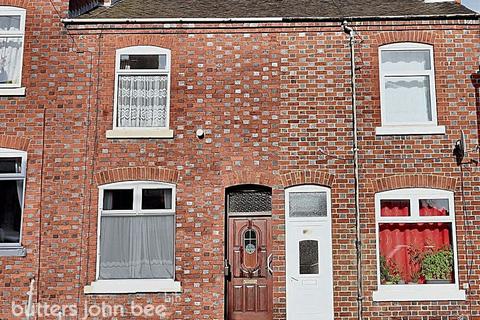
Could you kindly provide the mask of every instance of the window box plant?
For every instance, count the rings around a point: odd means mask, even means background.
[[[384,256],[380,256],[380,266],[381,284],[388,285],[399,284],[404,283],[401,277],[400,273],[396,264],[393,260],[389,259],[388,259]]]
[[[408,247],[407,251],[409,256],[410,281],[408,281],[408,284],[415,284],[424,283],[424,281],[421,270],[423,258],[424,258],[424,252],[417,245],[413,244]]]
[[[445,284],[452,283],[452,278],[454,265],[453,252],[451,248],[448,246],[437,250],[431,249],[425,252],[422,262],[421,272],[425,279],[427,284]]]

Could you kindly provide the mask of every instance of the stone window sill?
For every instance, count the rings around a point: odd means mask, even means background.
[[[26,250],[24,247],[20,246],[2,247],[0,245],[0,256],[22,257],[24,257],[26,256]]]
[[[25,87],[20,87],[22,88],[0,88],[0,96],[25,96]]]
[[[165,293],[163,292],[176,293],[181,292],[181,283],[172,279],[121,279],[117,280],[97,280],[84,287],[84,294],[118,294],[141,293]]]
[[[464,290],[459,290],[457,284],[424,284],[420,285],[410,284],[400,285],[380,286],[378,290],[373,292],[373,301],[429,301],[466,300],[466,295]]]
[[[418,126],[405,125],[403,126],[384,126],[376,128],[376,135],[418,135],[445,134],[446,130],[445,126],[430,125]]]
[[[115,128],[112,130],[107,130],[106,135],[107,139],[123,139],[132,138],[136,139],[147,138],[167,138],[165,139],[173,138],[173,130],[166,128]]]

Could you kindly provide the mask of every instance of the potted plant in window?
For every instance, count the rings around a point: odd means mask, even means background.
[[[384,255],[380,256],[380,272],[381,284],[390,285],[394,284],[398,284],[400,283],[402,279],[396,263],[390,259],[387,260],[387,259]]]
[[[408,250],[410,269],[410,277],[411,281],[409,281],[409,284],[416,284],[421,283],[421,275],[422,277],[421,269],[424,256],[424,252],[417,246],[413,244],[408,247],[407,252]]]
[[[429,250],[424,253],[421,270],[422,275],[425,277],[427,284],[446,284],[451,283],[452,276],[454,263],[453,256],[453,252],[450,246],[446,246],[436,250],[432,249]]]

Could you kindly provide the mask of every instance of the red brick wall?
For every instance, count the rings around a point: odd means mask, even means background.
[[[357,311],[356,290],[354,195],[351,156],[352,139],[349,47],[346,36],[338,23],[317,23],[290,25],[234,26],[200,25],[195,29],[180,25],[139,30],[133,24],[126,30],[104,29],[100,31],[72,28],[70,35],[51,17],[52,11],[47,2],[28,11],[31,23],[28,28],[23,81],[27,88],[27,98],[0,98],[7,111],[0,113],[8,135],[29,139],[29,155],[24,240],[28,253],[26,258],[1,258],[0,287],[3,291],[0,318],[9,318],[10,299],[24,299],[29,280],[40,266],[39,301],[60,304],[141,303],[166,304],[172,319],[223,319],[224,202],[225,188],[234,184],[255,183],[273,186],[274,286],[274,319],[285,319],[284,188],[292,185],[313,183],[332,186],[335,318],[355,319]],[[467,315],[480,315],[479,268],[474,268],[467,302],[436,302],[374,303],[371,298],[376,286],[374,192],[387,188],[405,186],[440,187],[455,191],[461,285],[466,282],[467,260],[477,267],[480,257],[480,237],[471,231],[479,225],[475,210],[480,205],[478,167],[465,170],[466,215],[462,210],[460,192],[460,173],[450,153],[460,129],[465,130],[470,148],[478,143],[478,133],[475,96],[470,76],[478,70],[477,59],[480,41],[477,24],[464,24],[462,20],[449,24],[419,21],[415,22],[370,22],[356,25],[361,41],[358,45],[358,78],[361,193],[365,297],[364,316],[369,319],[434,319]],[[177,181],[176,278],[182,282],[183,293],[179,296],[157,294],[121,295],[83,295],[83,287],[95,279],[97,228],[98,185],[115,181],[129,180],[134,177],[150,180]],[[439,124],[447,126],[447,135],[377,137],[374,130],[380,123],[377,45],[396,41],[421,41],[434,45]],[[115,50],[130,45],[154,45],[172,49],[171,127],[174,131],[174,139],[106,139],[105,132],[112,128]],[[202,141],[194,135],[197,127],[206,130]],[[473,251],[467,255],[466,246]]]
[[[52,116],[56,111],[64,98],[56,95],[57,83],[66,82],[66,76],[60,72],[65,71],[65,66],[58,66],[58,60],[68,47],[58,40],[61,34],[60,21],[54,17],[51,5],[46,1],[2,0],[0,5],[14,6],[27,9],[22,86],[26,87],[26,95],[22,97],[12,97],[0,96],[0,148],[9,148],[28,151],[27,180],[22,229],[22,243],[27,251],[26,257],[0,257],[0,318],[4,319],[13,318],[10,311],[12,302],[25,303],[27,298],[26,294],[32,277],[38,280],[39,242],[43,248],[49,248],[39,237],[41,220],[48,215],[46,200],[48,192],[45,192],[47,167],[52,167],[53,161],[48,166],[44,160],[46,156],[44,150],[49,149],[49,154],[53,153],[53,149],[44,143],[44,123],[51,124]],[[68,39],[64,37],[63,42],[68,43]],[[68,126],[69,118],[63,125]],[[59,1],[53,1],[58,5]]]

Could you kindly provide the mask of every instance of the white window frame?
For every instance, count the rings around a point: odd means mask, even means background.
[[[21,49],[22,53],[21,58],[19,62],[19,84],[0,84],[0,96],[20,96],[25,95],[25,88],[21,86],[22,82],[23,65],[23,61],[25,41],[25,32],[26,10],[22,8],[9,6],[0,6],[0,15],[5,16],[20,16],[20,31],[4,31],[0,30],[0,37],[6,37],[21,38],[22,42]]]
[[[398,189],[377,193],[375,196],[376,259],[377,279],[377,286],[378,290],[373,292],[373,301],[430,301],[453,300],[466,300],[465,291],[459,289],[459,282],[458,259],[454,203],[454,192],[436,189],[420,188],[410,188],[408,189]],[[379,225],[382,223],[418,223],[420,222],[441,222],[450,223],[452,227],[452,247],[454,254],[454,267],[455,283],[449,284],[412,284],[382,285],[380,279],[380,252]],[[387,199],[410,200],[410,217],[381,217],[381,200]],[[419,216],[419,200],[423,199],[448,199],[449,205],[449,216]]]
[[[84,288],[84,293],[88,294],[123,293],[171,292],[181,292],[181,282],[175,281],[175,240],[173,245],[173,266],[174,274],[172,278],[166,279],[99,279],[100,263],[100,240],[101,216],[124,216],[147,215],[173,215],[174,219],[173,227],[176,229],[176,187],[174,184],[160,182],[144,181],[129,181],[125,182],[120,182],[99,186],[99,193],[97,243],[96,280]],[[172,209],[145,210],[141,209],[141,201],[142,189],[172,189]],[[106,213],[103,212],[103,199],[105,190],[117,190],[120,189],[133,189],[133,210],[110,210]],[[173,231],[174,241],[176,237],[176,230]]]
[[[107,138],[173,138],[173,130],[169,129],[170,121],[170,98],[171,76],[171,51],[168,49],[152,46],[134,46],[116,50],[115,75],[114,103],[113,126],[113,130],[107,130],[106,134]],[[168,75],[166,106],[166,127],[120,127],[117,125],[118,81],[121,75]],[[121,60],[120,57],[127,54],[144,55],[166,55],[166,69],[136,69],[132,70],[120,69]]]
[[[397,43],[380,46],[378,50],[380,81],[380,93],[381,115],[381,127],[376,128],[376,135],[395,135],[436,134],[445,134],[445,126],[438,126],[437,117],[436,89],[435,86],[435,64],[433,46],[426,44],[407,42]],[[430,81],[430,94],[432,121],[418,122],[388,123],[385,116],[386,112],[384,105],[386,99],[385,78],[391,76],[396,76],[400,77],[405,76],[428,76]],[[428,50],[430,54],[431,70],[419,71],[418,70],[412,71],[405,70],[404,72],[387,73],[384,69],[382,62],[382,53],[386,51],[423,51]]]
[[[23,183],[21,213],[20,237],[18,243],[0,243],[0,256],[25,256],[26,252],[22,245],[23,222],[24,214],[25,191],[26,189],[26,180],[27,152],[11,149],[4,148],[0,148],[0,158],[21,158],[21,173],[16,173],[0,174],[0,180],[23,180]]]

